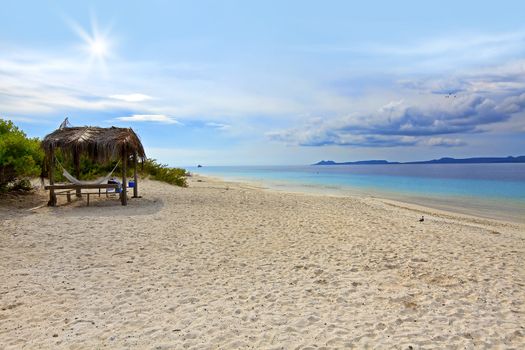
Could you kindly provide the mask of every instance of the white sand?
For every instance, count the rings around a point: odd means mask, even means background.
[[[342,198],[266,191],[240,184],[193,178],[189,188],[182,189],[151,181],[141,182],[142,199],[130,199],[128,207],[121,207],[118,202],[93,199],[90,208],[82,201],[54,208],[43,207],[35,210],[0,208],[0,349],[92,349],[96,348],[179,349],[253,348],[258,349],[392,348],[401,349],[463,348],[470,349],[525,348],[525,225],[464,216],[374,199],[353,197]],[[418,222],[420,215],[426,215],[423,223]]]

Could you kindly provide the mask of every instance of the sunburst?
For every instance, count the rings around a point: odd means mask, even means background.
[[[104,59],[108,56],[109,52],[109,49],[107,41],[103,38],[98,38],[94,37],[89,43],[88,42],[89,46],[88,48],[90,52],[93,57],[97,57],[99,59]]]
[[[107,62],[112,56],[112,42],[109,38],[109,29],[100,32],[96,19],[93,16],[91,22],[91,27],[89,31],[85,29],[77,23],[69,20],[70,25],[73,30],[82,40],[81,51],[87,54],[89,61],[89,66],[94,66],[101,68],[105,71],[107,70]]]

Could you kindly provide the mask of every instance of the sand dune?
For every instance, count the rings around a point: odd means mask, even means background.
[[[0,206],[0,349],[90,349],[97,348],[180,349],[298,349],[369,348],[422,349],[445,348],[485,349],[525,348],[525,225],[458,215],[371,198],[318,196],[262,190],[247,185],[193,177],[188,188],[178,188],[152,181],[142,182],[142,199],[131,199],[128,207],[121,207],[116,200],[94,200],[89,208],[81,201],[53,208],[44,207],[32,210]],[[426,215],[423,223],[418,222],[420,215]]]

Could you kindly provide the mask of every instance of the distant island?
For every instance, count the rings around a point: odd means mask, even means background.
[[[373,165],[396,164],[464,164],[487,163],[525,163],[525,156],[518,156],[516,157],[510,156],[506,157],[482,157],[458,159],[454,158],[447,157],[425,161],[399,162],[392,162],[384,160],[369,160],[350,162],[337,162],[330,160],[323,160],[319,162],[311,165]]]

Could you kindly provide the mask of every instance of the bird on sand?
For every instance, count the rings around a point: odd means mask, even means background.
[[[424,216],[422,216],[419,220],[419,222],[424,222]]]

